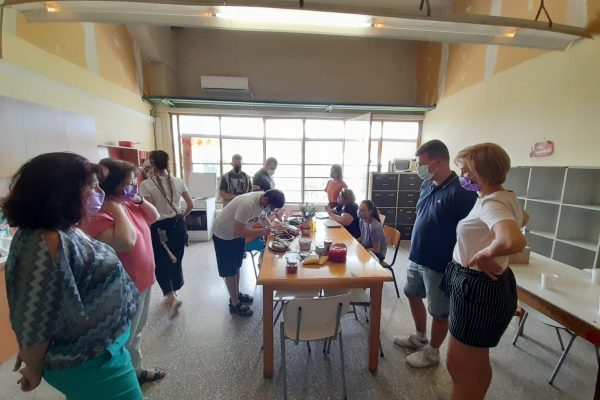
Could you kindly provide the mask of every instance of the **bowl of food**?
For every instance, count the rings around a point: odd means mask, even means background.
[[[288,242],[277,239],[272,241],[269,244],[269,248],[274,251],[279,252],[284,252],[288,250],[289,250],[290,245]]]

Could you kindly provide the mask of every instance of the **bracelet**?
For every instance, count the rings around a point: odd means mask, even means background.
[[[139,196],[141,200],[139,203],[132,202],[133,204],[140,205],[144,203],[144,198],[140,196]]]

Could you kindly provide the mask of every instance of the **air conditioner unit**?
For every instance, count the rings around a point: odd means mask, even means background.
[[[203,90],[216,91],[222,91],[236,93],[249,93],[249,81],[247,77],[239,77],[217,76],[201,76],[201,86]]]

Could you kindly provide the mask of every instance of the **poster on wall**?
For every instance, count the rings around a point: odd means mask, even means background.
[[[546,157],[552,155],[554,152],[554,142],[547,140],[545,141],[538,142],[533,145],[529,154],[530,158],[537,157]]]

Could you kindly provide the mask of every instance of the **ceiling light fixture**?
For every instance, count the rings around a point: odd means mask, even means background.
[[[226,6],[216,7],[216,18],[227,19],[234,21],[271,24],[286,25],[300,25],[350,27],[371,27],[372,23],[371,18],[364,15],[340,13],[287,9],[280,9],[256,7]]]
[[[49,13],[53,13],[58,12],[60,11],[59,7],[55,4],[50,2],[46,2],[45,4],[46,10]]]

